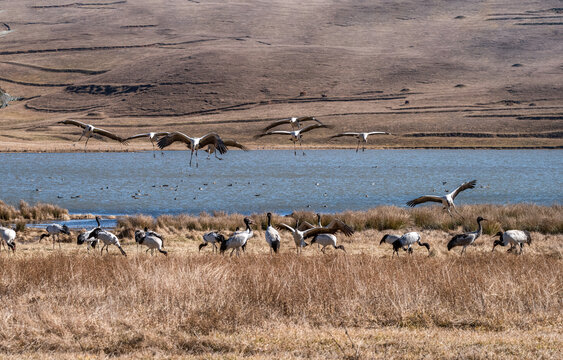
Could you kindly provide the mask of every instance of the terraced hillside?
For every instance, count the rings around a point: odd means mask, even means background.
[[[70,118],[83,120],[124,135],[151,130],[178,130],[197,135],[213,130],[258,147],[282,147],[290,145],[285,137],[251,138],[271,120],[298,115],[313,115],[336,128],[307,134],[306,145],[323,147],[354,146],[354,139],[325,140],[335,131],[384,130],[394,135],[370,140],[373,147],[563,147],[563,43],[561,39],[563,12],[560,1],[518,2],[503,0],[493,3],[458,1],[429,3],[412,0],[372,2],[353,0],[343,2],[319,1],[160,1],[138,0],[75,2],[71,0],[15,1],[0,1],[0,86],[10,95],[24,98],[0,110],[0,151],[23,150],[71,151],[79,129],[53,125],[57,121]],[[93,140],[91,150],[150,149],[149,142],[136,142],[127,147]]]

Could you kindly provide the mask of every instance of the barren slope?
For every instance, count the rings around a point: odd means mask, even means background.
[[[118,1],[74,2],[67,0],[0,2],[0,68],[0,86],[12,95],[27,98],[0,110],[0,150],[71,150],[70,141],[78,137],[77,129],[52,126],[55,121],[67,118],[87,118],[89,122],[125,135],[148,130],[179,130],[197,135],[212,130],[249,142],[269,120],[308,113],[337,128],[310,133],[306,141],[311,146],[350,146],[354,140],[342,139],[326,143],[327,136],[338,130],[388,130],[395,135],[371,141],[378,146],[524,146],[563,146],[562,49],[561,34],[563,14],[559,1],[528,2],[521,4],[505,0],[490,4],[454,0],[437,4],[415,1],[366,2],[355,0],[344,2],[316,1]],[[286,146],[286,137],[256,140],[258,146]],[[120,150],[118,145],[92,142],[92,148]],[[150,147],[150,143],[138,142],[131,149]]]

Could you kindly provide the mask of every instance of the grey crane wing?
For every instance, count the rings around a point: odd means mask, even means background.
[[[199,147],[202,148],[208,145],[213,145],[220,154],[224,154],[228,150],[223,141],[217,133],[209,133],[201,138],[199,143]]]
[[[452,198],[454,198],[462,191],[463,191],[467,189],[471,189],[475,187],[476,183],[477,180],[473,180],[463,184],[456,189],[452,192]]]
[[[74,125],[83,128],[83,129],[87,127],[89,125],[87,124],[77,120],[69,119],[64,120],[57,123],[61,124],[70,125]]]
[[[275,127],[279,126],[283,124],[289,123],[290,119],[286,118],[284,119],[275,121],[271,123],[263,129],[263,131],[267,131]]]
[[[295,233],[295,229],[290,226],[283,223],[280,223],[276,225],[276,228],[280,230],[287,230],[293,233],[294,231]]]
[[[124,144],[127,144],[127,140],[113,133],[103,129],[97,128],[95,127],[93,131],[93,132],[98,134],[109,138],[120,142]]]
[[[377,131],[371,131],[373,132],[368,132],[367,135],[371,135],[382,134],[390,135],[391,134],[387,132]]]
[[[298,228],[301,231],[303,231],[317,227],[313,225],[306,221],[304,221],[304,222],[300,224]]]
[[[158,147],[162,149],[174,143],[175,142],[183,142],[188,145],[189,148],[192,148],[193,146],[192,140],[186,135],[180,132],[173,132],[161,138],[157,143]]]
[[[437,196],[431,195],[425,195],[407,202],[406,204],[411,207],[413,207],[418,204],[420,204],[426,202],[435,202],[442,203],[442,198]]]
[[[303,235],[304,239],[320,234],[328,234],[326,233],[334,234],[339,231],[342,231],[346,236],[350,236],[355,232],[352,228],[340,220],[334,219],[328,226],[324,227],[317,227],[304,231]]]
[[[222,142],[228,147],[235,147],[240,149],[244,151],[249,151],[249,149],[245,146],[239,143],[233,139],[226,139]]]
[[[150,135],[150,133],[146,133],[142,134],[138,134],[128,137],[125,139],[126,141],[135,139],[145,137],[149,137]]]
[[[359,136],[359,133],[353,132],[346,132],[344,133],[340,133],[332,136],[329,138],[334,138],[348,136]]]

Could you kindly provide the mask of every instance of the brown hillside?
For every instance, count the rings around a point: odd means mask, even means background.
[[[26,98],[0,110],[0,150],[73,150],[70,141],[78,139],[78,128],[53,126],[55,121],[68,118],[82,119],[125,136],[150,130],[178,130],[197,135],[213,130],[259,147],[288,146],[286,137],[267,137],[256,141],[252,139],[270,120],[299,115],[312,115],[337,128],[309,133],[304,142],[312,146],[353,146],[354,139],[325,140],[335,131],[386,130],[394,135],[369,140],[372,145],[390,147],[414,146],[563,147],[563,43],[561,39],[563,9],[557,0],[538,3],[502,1],[495,4],[461,1],[431,3],[416,1],[389,1],[373,3],[356,0],[344,2],[316,1],[240,1],[236,2],[180,1],[95,1],[50,0],[41,1],[0,2],[0,82],[0,86],[10,94]],[[121,150],[120,145],[91,141],[92,148]],[[130,144],[129,149],[150,148],[150,143],[141,141]]]

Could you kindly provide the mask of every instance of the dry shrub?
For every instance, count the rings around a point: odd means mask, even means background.
[[[36,220],[59,219],[69,219],[68,210],[62,208],[52,204],[38,203],[30,207],[24,200],[20,200],[19,207],[20,216],[25,219]]]
[[[156,222],[154,218],[150,216],[146,215],[136,215],[134,216],[127,216],[118,218],[116,228],[117,235],[121,238],[133,238],[135,230],[139,229],[143,229],[146,227],[150,229],[155,229]]]
[[[12,220],[16,219],[19,215],[19,213],[13,206],[6,204],[2,201],[0,199],[0,220],[9,221],[7,220]]]

